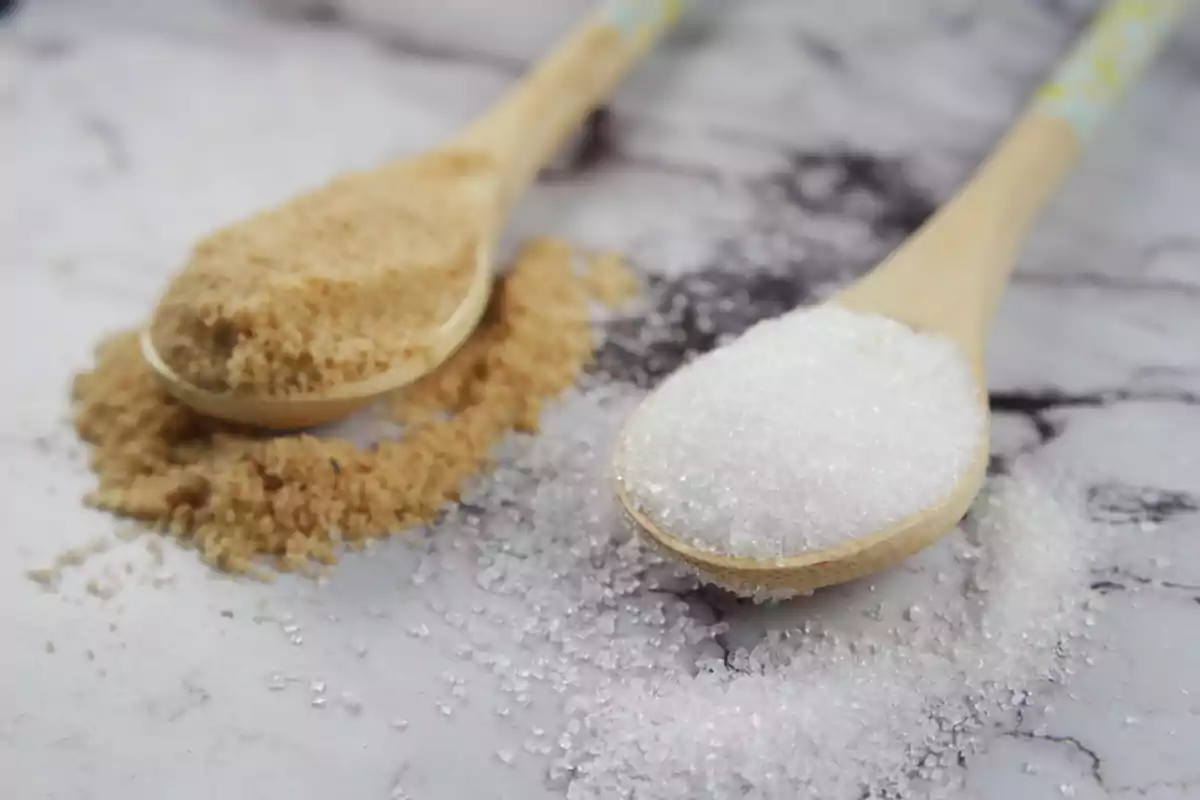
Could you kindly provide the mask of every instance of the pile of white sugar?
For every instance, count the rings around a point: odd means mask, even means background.
[[[643,395],[617,386],[574,393],[544,415],[541,435],[510,439],[493,474],[477,483],[420,544],[423,554],[408,591],[419,591],[433,611],[409,632],[413,660],[428,658],[417,649],[456,654],[444,695],[428,698],[453,722],[481,705],[511,727],[511,743],[497,753],[498,764],[538,764],[568,800],[731,798],[773,800],[860,800],[865,797],[960,799],[964,763],[990,738],[1042,710],[1047,688],[1068,678],[1091,621],[1090,565],[1100,531],[1080,518],[1083,503],[1046,473],[1018,460],[1010,476],[991,480],[966,523],[897,569],[780,605],[757,605],[702,586],[631,535],[605,479],[613,437]],[[421,796],[403,787],[397,797]]]
[[[941,335],[917,332],[894,320],[824,305],[760,323],[731,344],[704,355],[668,378],[630,419],[617,452],[617,474],[635,505],[672,534],[714,552],[763,558],[784,557],[866,535],[942,500],[969,468],[986,421],[969,366],[955,344]]]

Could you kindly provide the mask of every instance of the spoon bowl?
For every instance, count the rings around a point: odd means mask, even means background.
[[[288,430],[311,427],[345,417],[377,401],[380,397],[410,384],[430,372],[452,355],[472,334],[487,308],[493,283],[492,245],[479,246],[475,260],[475,269],[466,294],[450,316],[422,346],[416,357],[393,365],[390,369],[366,380],[342,384],[319,391],[279,396],[261,395],[243,392],[214,392],[194,385],[176,373],[156,350],[149,328],[141,332],[139,342],[143,358],[165,390],[177,399],[204,415],[232,423],[270,430]]]
[[[1075,161],[1092,130],[1157,51],[1183,7],[1174,0],[1114,0],[1098,17],[1035,100],[962,190],[884,262],[829,301],[848,310],[890,318],[919,333],[939,334],[954,343],[970,370],[987,421],[985,350],[987,331],[1024,236],[1039,211]],[[740,592],[805,591],[858,578],[892,566],[939,538],[959,522],[982,487],[989,458],[986,423],[955,483],[939,500],[879,529],[826,546],[778,558],[760,558],[725,554],[692,545],[685,534],[652,517],[635,499],[640,491],[627,483],[622,467],[638,458],[623,432],[615,461],[617,498],[631,521],[665,552],[687,563],[714,582]]]
[[[844,541],[831,546],[775,559],[761,559],[723,554],[700,548],[677,536],[639,509],[620,480],[616,480],[616,494],[627,516],[645,536],[670,555],[690,565],[713,583],[747,594],[765,591],[805,593],[824,586],[847,582],[882,570],[903,560],[934,542],[955,525],[967,511],[983,484],[988,461],[987,439],[983,437],[969,467],[955,487],[943,500],[869,535]]]

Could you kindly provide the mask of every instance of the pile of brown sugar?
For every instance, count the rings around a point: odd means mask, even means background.
[[[112,336],[98,348],[94,368],[77,376],[73,389],[76,430],[92,446],[91,463],[100,485],[86,500],[95,506],[152,523],[196,547],[206,562],[223,570],[267,576],[258,563],[263,556],[284,570],[302,570],[335,560],[336,535],[351,545],[434,518],[446,502],[455,500],[462,482],[488,468],[491,447],[508,431],[535,431],[542,404],[570,386],[590,359],[593,346],[584,278],[572,270],[572,248],[557,240],[537,239],[525,244],[510,272],[499,282],[482,327],[446,364],[390,401],[392,415],[405,425],[401,436],[361,450],[348,441],[298,434],[269,437],[203,418],[164,393],[141,358],[133,331]],[[629,286],[626,266],[614,260],[586,281],[587,285]]]
[[[432,332],[443,324],[459,304],[475,272],[481,212],[461,189],[461,180],[481,166],[469,159],[448,156],[341,176],[327,185],[215,233],[197,244],[187,265],[165,291],[151,325],[151,338],[162,359],[182,378],[203,389],[278,396],[305,392],[372,377],[403,359],[419,357]]]

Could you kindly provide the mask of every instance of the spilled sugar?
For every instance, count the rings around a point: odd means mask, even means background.
[[[580,775],[569,794],[574,798],[612,797],[636,785],[638,798],[740,796],[749,786],[761,798],[893,796],[952,794],[951,774],[962,754],[971,752],[987,722],[1024,703],[1025,693],[1041,681],[1060,679],[1064,667],[1056,651],[1063,638],[1077,633],[1080,592],[1086,589],[1086,565],[1078,563],[1074,525],[1053,502],[1023,476],[994,483],[975,532],[968,534],[958,557],[967,563],[953,596],[936,601],[914,594],[911,603],[866,612],[881,618],[876,628],[834,631],[818,623],[779,629],[724,662],[701,663],[697,677],[671,676],[642,687],[625,687],[586,714],[587,736],[572,756]],[[1050,548],[1031,547],[1033,534],[1051,537]],[[1047,581],[1031,594],[1032,580]]]
[[[413,641],[413,647],[453,648],[464,660],[439,703],[452,715],[467,691],[499,698],[495,709],[526,735],[503,762],[536,758],[570,799],[687,797],[824,798],[956,796],[962,762],[998,726],[1015,726],[1017,711],[1031,704],[1041,690],[1069,675],[1088,600],[1088,567],[1098,534],[1071,511],[1082,505],[1027,465],[991,482],[968,523],[894,571],[789,603],[761,607],[703,587],[634,539],[617,511],[606,477],[613,439],[642,393],[609,386],[576,392],[544,416],[541,436],[509,439],[494,474],[478,484],[421,545],[424,554],[411,582],[434,597],[446,627]],[[474,575],[478,592],[437,592],[443,579],[449,587],[464,570]],[[532,727],[530,720],[554,708],[563,722],[557,731]]]
[[[868,534],[941,500],[963,475],[974,459],[984,420],[969,367],[952,342],[936,334],[918,333],[890,319],[825,305],[760,323],[732,344],[706,354],[668,378],[629,421],[619,453],[618,474],[634,503],[672,534],[715,552],[765,558],[787,556]]]

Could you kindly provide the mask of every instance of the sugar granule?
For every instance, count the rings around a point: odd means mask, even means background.
[[[475,270],[481,213],[460,188],[462,179],[485,165],[469,158],[446,156],[345,175],[317,189],[211,235],[196,245],[188,264],[165,291],[150,328],[154,345],[168,366],[190,383],[209,390],[274,395],[301,393],[362,380],[421,355],[432,333],[448,319],[466,294]]]
[[[64,573],[68,569],[81,566],[93,556],[105,553],[112,543],[104,537],[96,536],[83,545],[71,547],[59,553],[48,567],[31,569],[26,572],[26,576],[31,580],[52,591],[57,588]]]
[[[637,275],[629,267],[622,256],[616,253],[607,252],[596,254],[589,258],[582,276],[588,291],[601,302],[610,306],[618,306],[626,303],[638,294],[640,285]]]
[[[791,555],[871,533],[941,500],[964,474],[977,452],[985,416],[967,363],[952,341],[935,334],[916,332],[896,321],[824,305],[760,323],[730,345],[708,353],[669,377],[631,417],[618,452],[617,473],[633,502],[671,533],[710,551],[769,559]]]
[[[491,447],[509,430],[535,431],[542,403],[570,385],[590,358],[592,346],[585,291],[572,269],[572,249],[564,242],[541,238],[528,243],[498,287],[483,326],[446,364],[393,400],[392,411],[405,425],[401,435],[362,449],[348,441],[305,434],[265,437],[203,418],[165,393],[142,361],[133,332],[116,335],[99,346],[95,368],[78,376],[73,387],[76,430],[92,447],[91,464],[100,484],[86,499],[95,506],[154,523],[197,547],[207,563],[234,572],[258,571],[253,562],[260,556],[272,557],[281,569],[306,569],[312,561],[328,563],[335,559],[335,536],[353,544],[433,518],[457,493],[464,480],[489,466]]]
[[[519,757],[539,759],[571,800],[610,798],[750,797],[772,800],[931,797],[958,798],[963,759],[1037,703],[1049,685],[1065,680],[1085,642],[1084,609],[1099,531],[1083,521],[1081,499],[1049,474],[1018,460],[1011,476],[992,479],[967,522],[899,569],[789,603],[759,607],[704,588],[631,535],[605,482],[613,439],[642,393],[612,385],[571,392],[545,416],[540,436],[510,441],[495,471],[465,490],[470,508],[455,507],[427,538],[419,572],[427,576],[426,591],[437,591],[442,577],[474,570],[478,592],[445,593],[450,610],[465,610],[487,598],[488,624],[472,629],[473,665],[503,693],[519,693],[527,702],[503,709],[522,727],[544,722],[548,703],[561,715],[558,729],[545,731],[548,748],[523,748]]]

